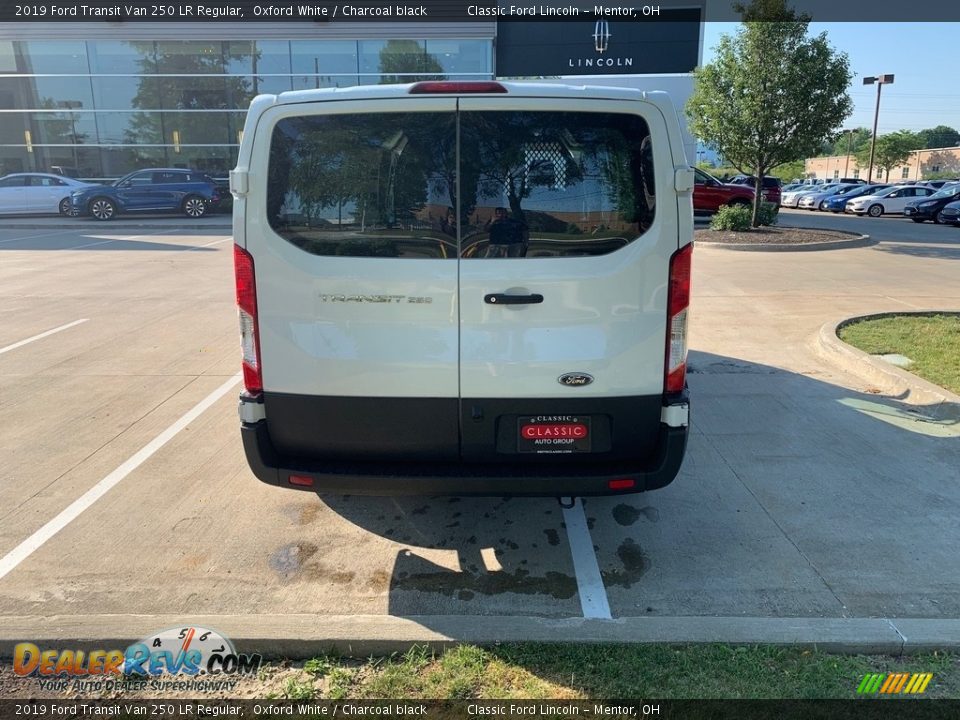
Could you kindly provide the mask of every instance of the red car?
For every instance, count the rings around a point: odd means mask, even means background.
[[[694,213],[714,213],[723,205],[752,205],[754,200],[754,190],[746,185],[728,184],[723,183],[700,169],[695,169],[695,182],[693,194]]]

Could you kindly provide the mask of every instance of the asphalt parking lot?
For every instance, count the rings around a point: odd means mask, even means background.
[[[691,350],[692,430],[687,458],[676,482],[660,492],[584,501],[582,511],[565,511],[553,499],[328,497],[267,487],[251,476],[240,447],[236,409],[239,362],[228,217],[185,228],[173,219],[135,224],[64,221],[7,221],[0,229],[0,626],[24,617],[249,615],[376,616],[673,617],[960,618],[960,426],[938,421],[826,363],[815,350],[817,330],[828,320],[859,313],[903,309],[957,308],[960,303],[960,230],[893,219],[843,217],[785,211],[782,223],[870,232],[880,242],[873,247],[805,253],[743,253],[703,247],[696,252]]]

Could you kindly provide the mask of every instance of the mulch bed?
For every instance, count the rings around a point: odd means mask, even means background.
[[[745,244],[809,244],[853,239],[857,236],[847,233],[834,231],[779,227],[763,227],[746,231],[717,231],[706,229],[696,229],[694,235],[694,239],[705,242],[718,243]]]

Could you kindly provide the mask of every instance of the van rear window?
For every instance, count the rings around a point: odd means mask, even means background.
[[[301,116],[279,120],[272,134],[266,212],[273,231],[305,251],[319,255],[358,257],[448,258],[561,257],[604,254],[615,251],[640,236],[654,222],[655,190],[651,141],[648,125],[637,115],[569,112],[488,111],[455,113],[398,113]]]

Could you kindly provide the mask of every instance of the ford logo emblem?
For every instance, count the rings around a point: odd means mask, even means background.
[[[582,386],[591,384],[594,378],[590,375],[585,373],[568,373],[558,377],[558,382],[566,386]]]

